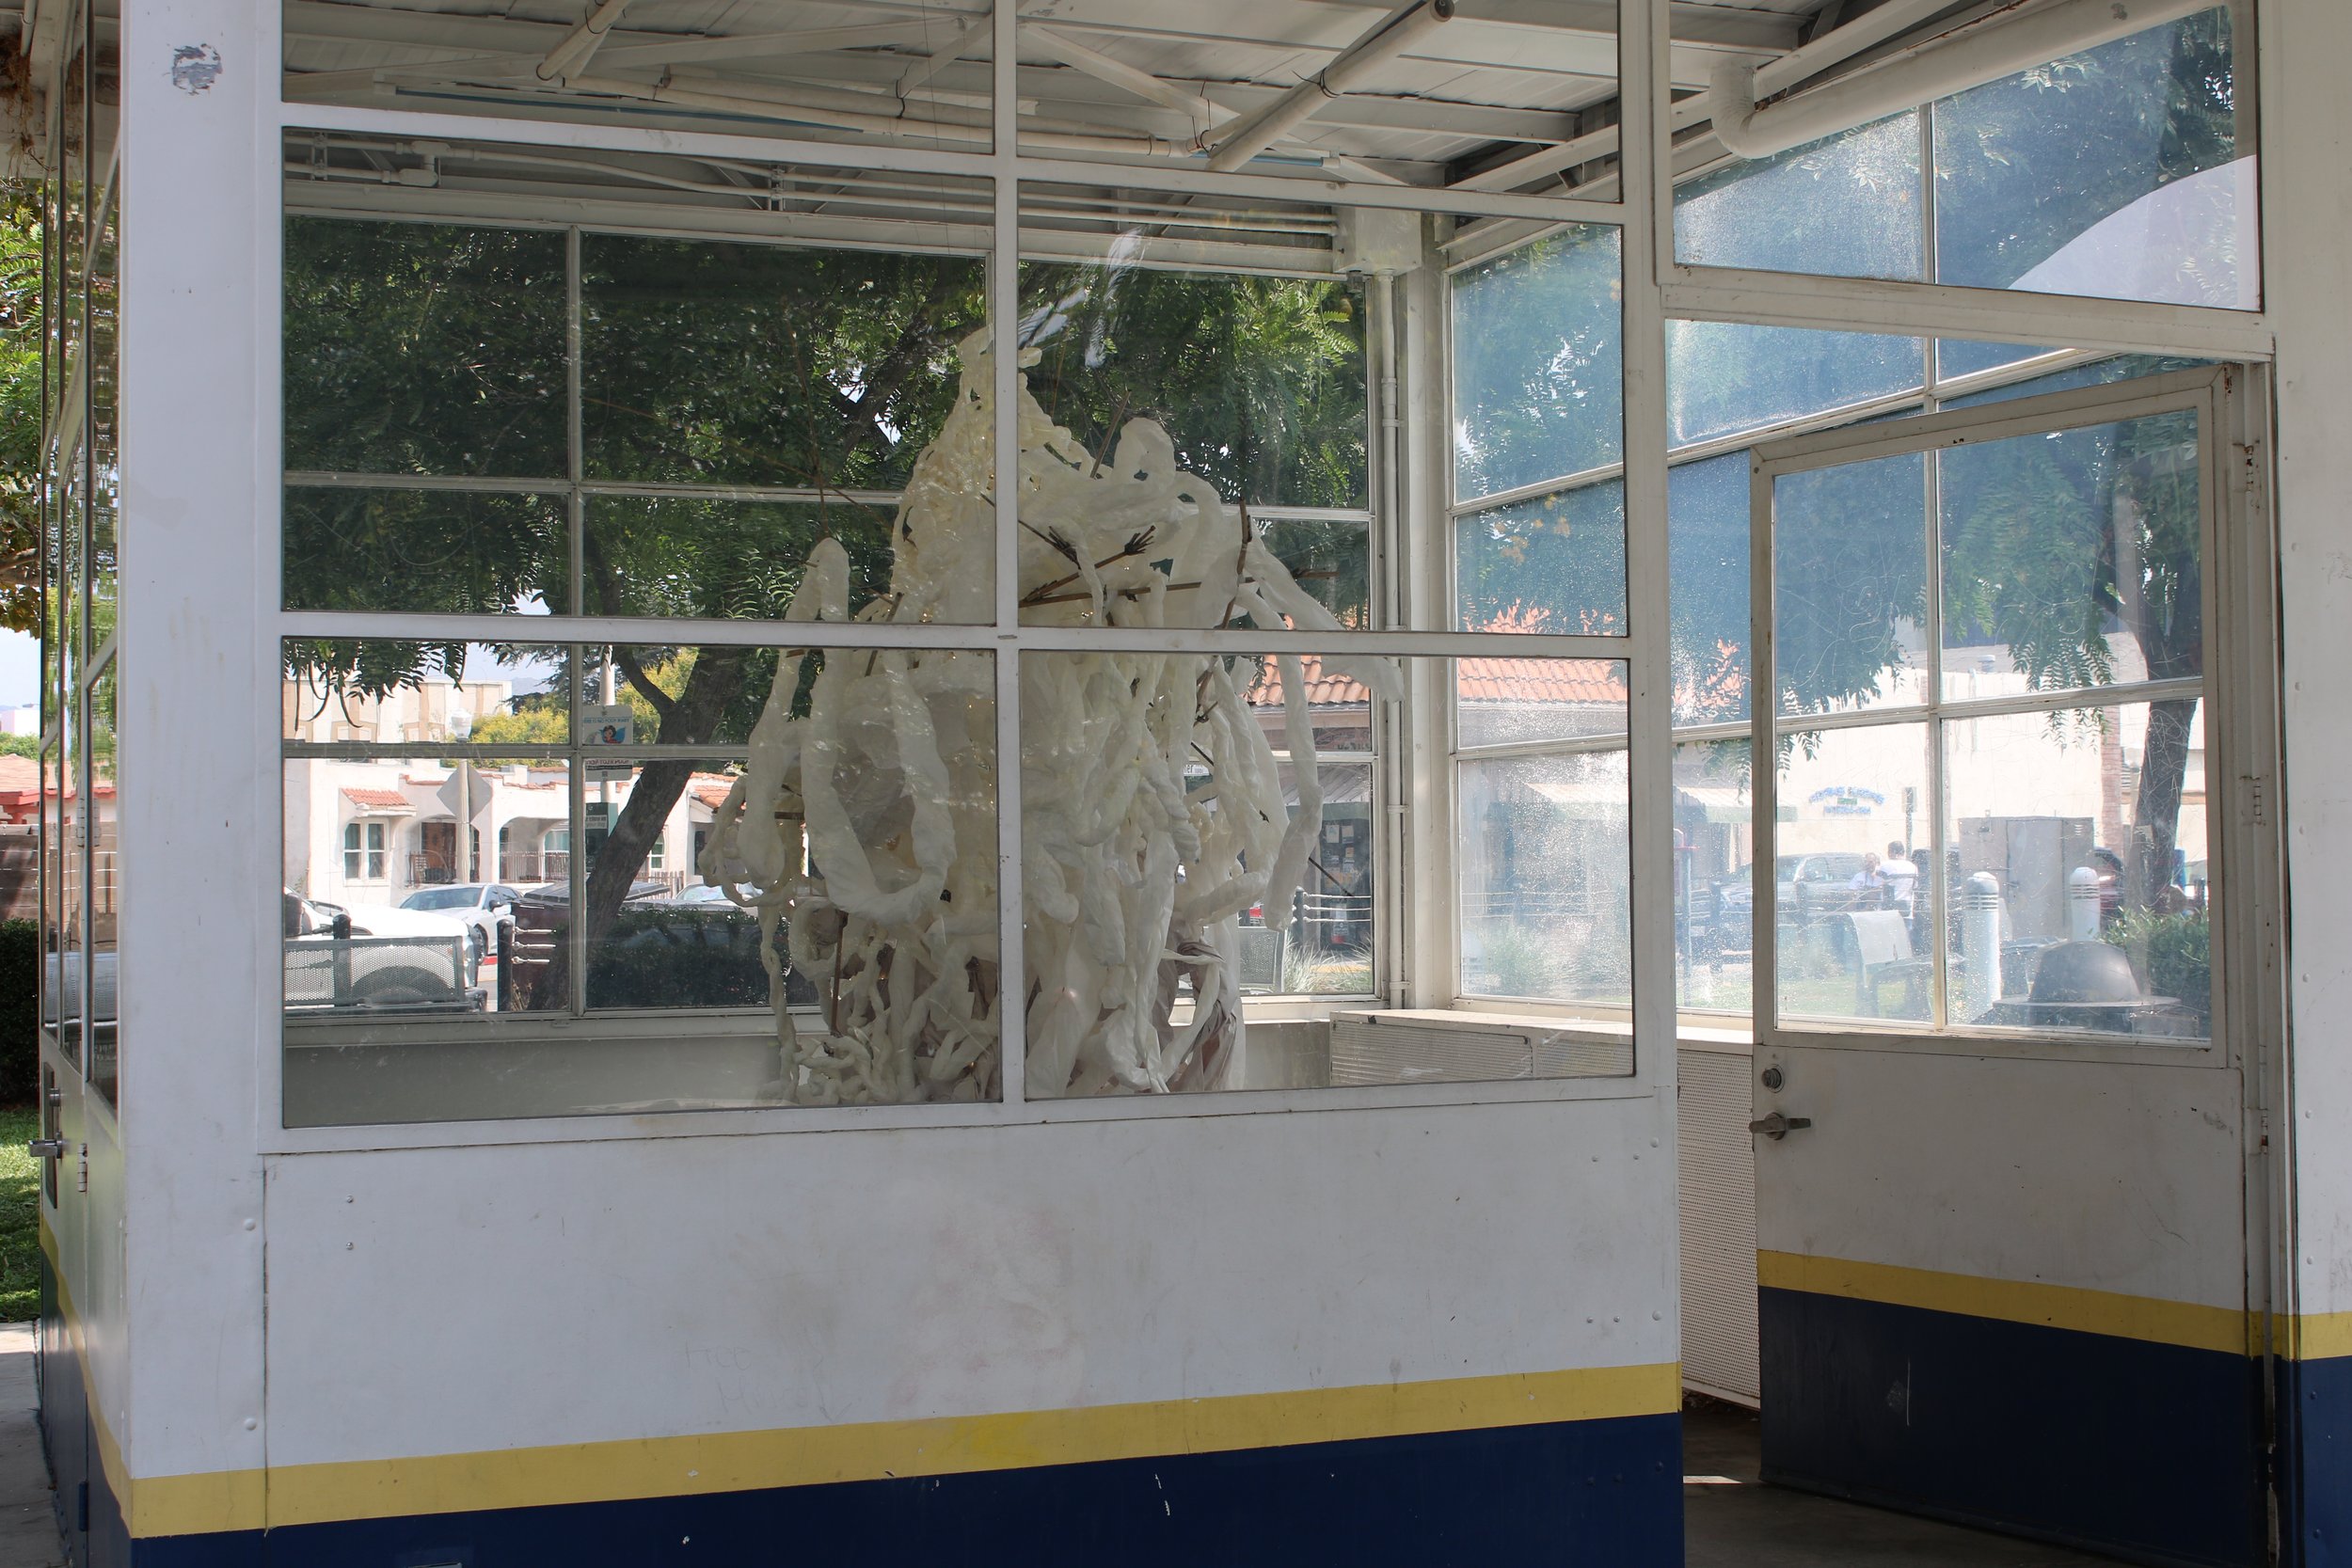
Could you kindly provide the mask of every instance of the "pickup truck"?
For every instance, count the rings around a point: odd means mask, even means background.
[[[488,994],[477,982],[473,936],[467,922],[450,915],[373,906],[341,907],[308,900],[285,889],[282,905],[286,1011],[312,1015],[348,1011],[462,1012],[485,1010]]]

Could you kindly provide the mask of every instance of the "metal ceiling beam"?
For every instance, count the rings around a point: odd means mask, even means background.
[[[1918,26],[1951,8],[1955,0],[1886,0],[1874,9],[1756,69],[1753,80],[1756,92],[1767,95],[1781,91]],[[1460,188],[1499,191],[1514,189],[1582,164],[1613,155],[1618,150],[1618,128],[1612,126],[1473,174],[1456,182]],[[1670,114],[1671,128],[1677,133],[1707,122],[1711,113],[1711,94],[1701,94],[1677,102]]]
[[[1374,72],[1453,19],[1455,0],[1407,0],[1406,4],[1370,29],[1322,71],[1266,104],[1223,128],[1215,141],[1209,164],[1213,169],[1229,172],[1243,166],[1311,118],[1321,107],[1368,81]]]
[[[920,62],[908,68],[895,82],[895,95],[903,100],[917,88],[957,63],[963,54],[990,25],[993,6],[993,2],[985,10],[962,21],[952,37]]]

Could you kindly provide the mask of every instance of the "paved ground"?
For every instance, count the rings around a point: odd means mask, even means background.
[[[59,1568],[65,1561],[55,1522],[51,1493],[34,1415],[36,1397],[33,1329],[29,1323],[0,1324],[0,1568]]]
[[[2108,1560],[1761,1484],[1758,1479],[1759,1448],[1756,1415],[1737,1407],[1713,1403],[1684,1414],[1686,1568],[2113,1568]]]

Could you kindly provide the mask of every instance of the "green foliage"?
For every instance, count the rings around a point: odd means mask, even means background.
[[[476,721],[468,738],[475,745],[533,747],[563,745],[569,737],[569,720],[561,705],[544,704],[525,706],[518,703],[514,712],[493,715]]]
[[[757,927],[752,916],[725,905],[691,910],[623,908],[592,956],[588,976],[588,1005],[595,1008],[716,1007],[766,1007],[770,1002],[769,980],[760,958]]]
[[[1373,988],[1373,958],[1368,943],[1335,949],[1311,950],[1295,942],[1284,945],[1280,990],[1286,995],[1369,995]]]
[[[0,1322],[26,1322],[38,1315],[40,1273],[39,1221],[40,1163],[26,1150],[28,1141],[40,1135],[40,1119],[36,1108],[0,1110]]]
[[[2102,934],[2105,941],[2128,952],[2145,989],[2152,994],[2174,998],[2208,1023],[2211,1016],[2211,926],[2204,911],[2191,909],[2165,914],[2144,910],[2130,912],[2108,926]]]
[[[598,479],[888,489],[900,485],[954,403],[957,344],[984,323],[985,265],[976,259],[591,234],[582,238],[582,413],[586,472]]]
[[[388,474],[561,477],[566,470],[565,241],[561,232],[290,216],[284,233],[284,462],[288,469]]]
[[[1623,631],[1627,591],[1624,489],[1621,481],[1612,481],[1462,515],[1455,524],[1457,616],[1463,628],[1597,635]]]
[[[1026,375],[1031,391],[1052,418],[1099,458],[1128,420],[1150,418],[1167,430],[1183,467],[1210,479],[1227,500],[1287,506],[1358,507],[1368,505],[1366,396],[1362,301],[1357,285],[1334,280],[1286,279],[1090,263],[1027,263],[1022,268],[1022,342],[1041,355]]]
[[[1571,226],[1458,274],[1453,289],[1455,487],[1459,499],[1493,494],[1615,462],[1623,453],[1621,275],[1617,230]]]
[[[39,737],[34,736],[8,735],[0,736],[0,755],[5,755],[32,758],[39,756],[40,748]]]
[[[0,921],[0,1106],[32,1102],[37,1097],[39,1079],[38,1053],[39,1004],[38,998],[42,964],[38,923],[30,920]]]
[[[0,628],[36,632],[42,625],[40,570],[41,538],[40,439],[43,411],[42,365],[41,232],[32,187],[0,184]]]
[[[1561,965],[1549,943],[1534,931],[1513,921],[1497,919],[1486,922],[1481,934],[1482,961],[1491,980],[1491,993],[1499,996],[1542,998],[1561,994]]]
[[[284,594],[288,609],[305,610],[416,610],[444,613],[502,613],[533,597],[561,613],[568,602],[568,550],[564,506],[560,497],[457,493],[442,490],[360,489],[288,486],[284,493]]]

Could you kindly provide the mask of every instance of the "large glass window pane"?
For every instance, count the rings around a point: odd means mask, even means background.
[[[2236,87],[2237,52],[2226,5],[1957,95],[1935,105],[1938,277],[1948,284],[2250,309],[2260,305],[2254,161]]]
[[[1467,501],[1615,463],[1622,457],[1622,350],[1620,236],[1615,228],[1567,226],[1514,250],[1463,269],[1452,277],[1454,490],[1456,500]]]
[[[2175,356],[2118,355],[1949,399],[1945,407],[1967,407],[2046,393],[2099,386],[2181,370],[2214,366],[2217,361]],[[2036,356],[2051,351],[2034,349]]]
[[[1677,320],[1668,322],[1669,442],[1677,448],[1920,390],[1926,379],[1923,340],[1724,323]]]
[[[118,762],[116,717],[119,693],[119,659],[110,661],[92,681],[88,691],[89,817],[91,824],[87,874],[89,912],[90,1014],[89,1081],[109,1105],[117,1103],[120,1064],[119,981],[119,929],[122,884],[118,832],[121,800],[121,776]]]
[[[99,214],[91,241],[92,252],[88,296],[89,363],[88,456],[90,612],[92,648],[101,648],[114,631],[119,569],[119,491],[118,392],[119,215],[121,197],[119,174],[111,198]]]
[[[1470,657],[1453,661],[1457,745],[1463,749],[1539,743],[1625,734],[1626,718],[1625,664],[1614,660]]]
[[[1756,838],[1750,784],[1753,753],[1749,739],[1744,738],[1680,743],[1674,752],[1674,832],[1677,910],[1677,1000],[1681,1009],[1748,1016],[1751,1011]]]
[[[784,619],[818,541],[834,539],[847,554],[850,603],[866,604],[888,591],[896,501],[833,497],[819,501],[749,501],[722,498],[591,495],[585,502],[582,573],[582,603],[588,614],[702,618]]]
[[[1630,1006],[1632,972],[1628,764],[1622,749],[1464,762],[1458,767],[1457,839],[1461,990],[1464,995],[1579,1003],[1614,1011]]]
[[[1951,1018],[1958,1024],[2030,1030],[2203,1037],[2210,1032],[2212,862],[2202,703],[2192,698],[1974,719],[1946,727],[1946,760],[1953,879]]]
[[[1039,353],[1026,383],[1046,412],[1098,466],[1108,461],[1129,420],[1151,420],[1168,435],[1178,467],[1208,480],[1228,501],[1260,507],[1367,507],[1369,503],[1364,300],[1361,280],[1179,270],[1133,262],[1117,247],[1102,261],[1028,262],[1023,267],[1024,343]]]
[[[1750,460],[1746,452],[1673,467],[1669,473],[1669,578],[1675,723],[1687,724],[1733,721],[1749,717],[1749,645],[1751,639]]]
[[[1960,447],[1939,454],[1945,691],[1952,699],[2197,676],[2202,673],[2202,512],[2196,414],[2185,411]]]
[[[693,863],[715,832],[717,816],[741,769],[725,760],[664,759],[625,768],[596,768],[585,785],[584,845],[590,916],[587,931],[586,1005],[592,1011],[691,1008],[771,1008],[771,995],[755,912],[730,895],[726,884],[705,879]],[[565,929],[568,901],[550,893],[526,895],[518,918],[555,930]],[[812,975],[795,971],[789,990],[792,1004],[812,1006],[819,998]],[[598,895],[607,881],[626,878],[618,901]]]
[[[1339,626],[1368,625],[1371,451],[1366,367],[1367,299],[1361,280],[1337,274],[1331,209],[1311,204],[1196,198],[1177,203],[1078,186],[1023,187],[1024,248],[1034,257],[1021,266],[1023,382],[1020,521],[1022,619],[1035,625]],[[1404,232],[1418,253],[1420,220],[1407,219]]]
[[[1908,111],[1769,158],[1731,163],[1680,185],[1676,192],[1675,225],[1677,258],[1687,264],[1913,280],[1925,276],[1919,115]]]
[[[1456,619],[1462,630],[1597,635],[1622,634],[1626,628],[1626,533],[1623,481],[1609,481],[1457,515],[1454,525]]]
[[[1041,1098],[1329,1085],[1333,1080],[1333,1025],[1319,1018],[1275,1025],[1244,1020],[1245,994],[1368,996],[1374,993],[1377,834],[1371,761],[1381,713],[1405,689],[1401,661],[1382,658],[1038,652],[1023,657],[1023,816],[1029,1094]]]
[[[1259,536],[1296,586],[1324,606],[1342,629],[1370,629],[1374,624],[1371,526],[1369,520],[1287,517],[1275,511],[1259,527]]]
[[[380,474],[560,477],[566,473],[565,240],[558,231],[289,215],[284,233],[284,462],[290,470]]]
[[[1997,44],[2004,28],[2041,25],[2042,12],[1987,16],[1964,7],[1887,37],[1884,8],[1822,9],[1803,41],[1809,75],[1786,64],[1792,40],[1747,79],[1763,106],[1731,119],[1745,97],[1740,62],[1694,46],[1719,11],[1692,6],[1675,12],[1676,55],[1696,68],[1677,73],[1677,125],[1694,128],[1679,144],[1689,166],[1677,190],[1677,257],[1691,263],[2249,309],[2260,303],[2252,94],[2240,91],[2231,8],[2218,8],[2118,37],[2130,17],[2075,10],[2076,43],[2032,69],[1991,80],[1968,70],[1969,40]],[[1888,107],[1870,62],[1889,52],[1951,62],[1947,96],[1872,122],[1853,122]],[[2011,348],[1963,349],[1946,362],[1946,375],[1967,373],[2022,356]],[[1756,156],[1706,161],[1725,138]]]
[[[40,1003],[40,1026],[46,1038],[65,1051],[74,1039],[65,1029],[65,1020],[75,1015],[68,1006],[68,991],[78,984],[78,975],[70,972],[69,958],[72,951],[65,919],[67,905],[66,863],[68,851],[65,765],[60,750],[54,744],[40,757],[41,948],[43,963]]]
[[[978,257],[590,233],[580,238],[583,468],[589,479],[781,486],[827,497],[843,492],[895,492],[906,483],[917,456],[937,436],[957,398],[957,347],[985,321],[985,264]],[[844,194],[854,205],[856,180]]]
[[[1926,725],[1898,724],[1782,733],[1774,830],[1775,978],[1778,1015],[1784,1020],[1931,1020],[1933,1016],[1932,855],[1914,848],[1932,824],[1929,807]]]
[[[561,646],[421,649],[413,644],[298,643],[288,648],[284,904],[287,931],[287,1115],[291,1125],[754,1105],[969,1100],[996,1094],[994,681],[988,653]],[[705,708],[720,749],[683,749],[672,725]],[[667,1013],[659,1049],[622,1013]]]
[[[359,640],[290,640],[282,645],[281,736],[290,742],[401,746],[421,742],[523,747],[560,746],[570,738],[570,679],[565,650],[541,645],[502,645]]]
[[[570,605],[567,509],[560,494],[546,495],[289,484],[284,491],[282,590],[286,609],[300,610],[405,611],[443,613],[564,612]]]
[[[1783,475],[1774,487],[1774,677],[1779,713],[1805,714],[1924,702],[1927,534],[1927,460],[1912,453]]]

